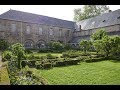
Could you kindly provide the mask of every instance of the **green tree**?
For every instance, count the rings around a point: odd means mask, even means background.
[[[64,49],[64,45],[63,44],[59,42],[51,41],[48,46],[49,46],[50,49],[56,51],[62,51]]]
[[[84,5],[83,9],[77,8],[79,9],[74,9],[74,20],[77,21],[83,20],[86,19],[97,16],[108,11],[109,9],[110,8],[106,5]]]
[[[112,43],[111,54],[117,56],[119,56],[120,54],[120,36],[114,35],[116,36],[112,36],[111,39]]]
[[[94,45],[95,50],[97,53],[101,51],[102,49],[102,40],[95,40],[93,43],[93,47]]]
[[[107,34],[104,28],[100,28],[102,29],[97,29],[96,32],[91,35],[91,39],[94,40],[101,40],[104,36],[108,35]]]
[[[8,48],[9,47],[9,43],[6,41],[2,39],[0,39],[0,50],[4,50]]]
[[[21,69],[21,59],[24,57],[25,49],[23,45],[19,43],[15,43],[17,44],[13,44],[11,47],[11,50],[13,54],[13,55],[17,56],[18,64],[18,68]]]
[[[79,45],[83,50],[85,54],[86,54],[89,49],[90,51],[91,45],[92,47],[92,42],[88,40],[81,40],[79,44]]]

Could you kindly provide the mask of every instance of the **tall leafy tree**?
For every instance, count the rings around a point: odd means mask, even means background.
[[[109,11],[109,7],[106,5],[84,5],[83,9],[79,8],[78,9],[74,9],[74,20],[77,21],[83,20],[86,19],[93,17],[94,17],[101,14]]]
[[[13,44],[11,47],[11,50],[13,55],[17,56],[18,64],[18,68],[21,69],[21,59],[24,57],[25,49],[23,45],[19,43],[15,43],[17,44]]]
[[[101,40],[105,35],[106,37],[107,33],[104,28],[100,28],[102,29],[95,30],[97,31],[91,35],[91,39],[94,40]]]
[[[92,45],[92,42],[88,40],[81,40],[79,44],[79,45],[83,50],[86,55],[87,51],[89,51]]]

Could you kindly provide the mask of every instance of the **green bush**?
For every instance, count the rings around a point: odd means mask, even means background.
[[[51,55],[50,53],[46,55],[47,57],[47,59],[56,59],[58,57]]]
[[[52,64],[50,63],[45,63],[43,64],[42,65],[43,69],[47,69],[52,68]]]
[[[69,61],[64,61],[65,63],[65,65],[77,65],[79,61],[80,63],[80,60],[67,60]]]
[[[32,67],[36,67],[35,62],[36,64],[36,61],[30,60],[26,60],[25,62],[25,60],[21,62],[21,66],[24,67],[27,65],[27,66]]]
[[[2,54],[2,57],[3,61],[6,60],[10,60],[11,59],[13,55],[12,56],[12,52],[8,51],[4,51]]]
[[[55,67],[66,66],[65,62],[63,61],[57,61],[55,65]]]
[[[29,54],[33,53],[31,49],[25,49],[25,53]]]
[[[95,62],[104,61],[106,59],[104,57],[101,57],[97,58],[89,58],[84,61],[90,63],[91,62]]]
[[[4,50],[8,49],[9,45],[10,44],[6,41],[2,39],[0,39],[0,50]]]
[[[74,50],[70,50],[62,53],[62,58],[68,58],[66,57],[71,58],[75,58],[79,56],[80,56],[80,54],[81,52]]]
[[[47,49],[40,49],[39,48],[38,53],[46,53],[50,52],[50,50],[46,48]]]

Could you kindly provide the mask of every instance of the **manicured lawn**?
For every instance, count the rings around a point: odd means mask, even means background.
[[[47,70],[42,70],[32,69],[33,71],[34,72],[38,74],[38,75],[42,75],[45,79],[46,78],[50,85],[120,85],[120,62],[106,61],[100,61],[102,62],[86,63],[84,62],[79,64],[79,65],[68,66],[64,67],[54,67],[53,69]]]
[[[34,55],[39,56],[37,55],[42,56],[46,56],[48,53],[34,53]],[[52,55],[60,57],[62,54],[63,53],[50,53]],[[28,55],[30,55],[29,53]]]

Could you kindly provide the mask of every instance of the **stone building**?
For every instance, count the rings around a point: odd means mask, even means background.
[[[111,35],[120,35],[120,10],[118,10],[107,13],[91,18],[83,20],[79,22],[76,22],[64,20],[59,19],[46,16],[29,13],[20,11],[12,10],[10,10],[0,15],[0,39],[4,39],[11,43],[15,43],[19,42],[23,44],[27,48],[43,48],[51,41],[59,41],[65,43],[69,43],[75,46],[78,44],[81,39],[89,39],[91,34],[95,32],[98,28],[105,28],[106,31]]]

